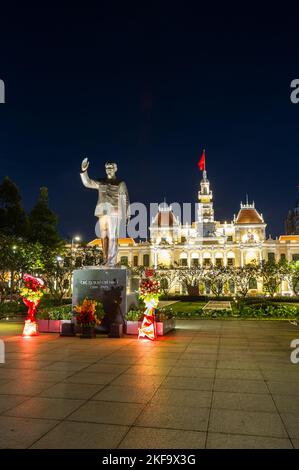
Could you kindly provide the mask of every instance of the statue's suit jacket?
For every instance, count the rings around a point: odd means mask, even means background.
[[[116,179],[102,178],[104,179],[95,180],[91,179],[86,171],[80,173],[80,177],[85,187],[98,190],[98,199],[94,214],[98,217],[108,214],[117,216],[126,219],[129,215],[129,199],[127,187],[124,181]]]

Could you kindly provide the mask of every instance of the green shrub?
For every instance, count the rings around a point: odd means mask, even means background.
[[[54,299],[49,295],[51,294],[46,294],[42,297],[40,305],[41,308],[48,308],[65,305],[68,305],[72,303],[72,299],[68,298],[65,298],[61,300],[61,302],[58,301],[60,300]]]
[[[228,318],[251,319],[299,319],[299,307],[294,305],[277,303],[273,303],[269,300],[257,298],[248,303],[246,301],[240,300],[236,302],[231,302],[232,310],[203,310],[201,304],[198,302],[185,302],[181,302],[172,306],[174,316],[178,319],[185,319],[192,318],[197,319],[201,318],[203,319]]]
[[[299,309],[297,306],[291,305],[275,304],[269,303],[265,305],[261,304],[252,306],[244,306],[240,312],[240,317],[261,318],[294,319],[299,318]]]
[[[60,320],[68,320],[72,319],[72,305],[61,305],[61,306],[42,308],[39,309],[37,313],[37,318],[39,319]]]
[[[4,302],[0,303],[0,319],[3,318],[8,317],[12,317],[15,315],[24,314],[27,312],[27,308],[21,300],[19,301],[12,301]]]
[[[157,310],[155,315],[156,321],[163,321],[174,317],[175,316],[172,307],[163,307],[165,308],[160,308]]]
[[[234,297],[230,296],[220,296],[200,295],[176,294],[171,294],[167,295],[162,295],[160,298],[161,301],[170,301],[191,302],[207,302],[210,300],[222,301],[220,300],[228,301],[232,301]]]
[[[205,318],[228,318],[239,315],[234,314],[232,310],[224,309],[218,309],[216,310],[209,310],[203,311],[203,313],[202,317]]]
[[[143,311],[137,310],[129,310],[125,316],[125,320],[130,321],[139,321],[143,316]]]
[[[98,320],[102,320],[104,318],[105,314],[104,308],[102,303],[101,302],[97,302],[96,307],[96,316]]]

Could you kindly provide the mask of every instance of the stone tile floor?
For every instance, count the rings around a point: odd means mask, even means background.
[[[290,341],[299,337],[299,328],[287,322],[277,321],[179,321],[177,330],[156,342],[138,341],[134,338],[110,339],[102,337],[92,340],[76,338],[61,338],[55,333],[27,339],[12,335],[3,336],[6,347],[6,363],[0,365],[0,448],[238,448],[299,448],[299,364],[295,365],[290,362]]]

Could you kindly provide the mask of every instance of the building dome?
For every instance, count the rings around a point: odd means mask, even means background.
[[[264,224],[264,221],[262,215],[258,213],[258,212],[255,208],[255,207],[254,203],[250,204],[242,204],[241,202],[241,207],[237,217],[235,220],[235,224]]]
[[[164,202],[160,204],[159,205],[158,211],[156,215],[157,216],[155,216],[151,226],[154,227],[173,227],[173,226],[178,224],[178,222],[172,210],[172,207],[165,202]]]

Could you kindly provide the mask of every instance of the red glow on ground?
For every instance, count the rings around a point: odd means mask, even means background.
[[[39,334],[38,331],[37,323],[34,321],[32,321],[29,319],[25,321],[25,323],[23,331],[22,336],[27,337],[36,336]]]

